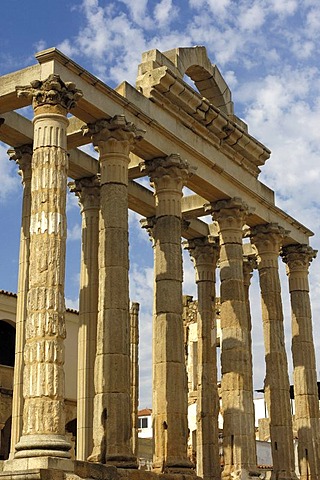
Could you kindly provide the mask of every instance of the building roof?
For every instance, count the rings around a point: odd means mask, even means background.
[[[152,413],[152,409],[146,408],[138,411],[138,416],[150,416]]]

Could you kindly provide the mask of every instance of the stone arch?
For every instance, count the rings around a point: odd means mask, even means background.
[[[9,321],[5,320],[0,320],[0,365],[4,365],[6,366],[13,367],[14,366],[15,352],[15,327]]]
[[[217,66],[212,64],[208,58],[205,46],[197,46],[195,47],[176,48],[162,53],[175,65],[182,79],[185,74],[189,76],[194,82],[201,95],[209,100],[211,104],[218,108],[227,115],[234,115],[233,103],[231,97],[231,92],[227,84],[221,74]]]

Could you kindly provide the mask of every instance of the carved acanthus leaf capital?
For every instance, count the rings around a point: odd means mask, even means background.
[[[183,242],[183,247],[189,251],[190,255],[195,262],[206,263],[210,264],[215,266],[217,258],[219,251],[219,238],[211,235],[204,237],[196,238]]]
[[[287,274],[297,271],[303,271],[307,272],[312,260],[316,258],[317,254],[317,250],[314,250],[311,246],[304,244],[291,244],[293,245],[288,245],[282,248],[280,254],[284,263],[286,264],[287,270]]]
[[[191,176],[195,168],[190,166],[188,162],[181,158],[179,154],[172,154],[166,157],[155,158],[141,163],[139,168],[150,177],[151,184],[157,188],[168,189],[181,190],[186,183],[189,176]]]
[[[245,223],[246,218],[249,213],[249,209],[247,204],[243,202],[241,198],[235,197],[230,199],[224,200],[220,200],[209,205],[205,206],[206,211],[211,212],[213,220],[218,222],[220,232],[226,229],[242,229]]]
[[[83,211],[90,209],[98,209],[100,205],[100,176],[98,173],[97,175],[76,180],[68,184],[70,192],[74,193],[79,199],[79,204]]]
[[[101,119],[93,123],[85,125],[82,128],[83,134],[91,136],[94,146],[101,151],[105,142],[108,142],[110,151],[118,151],[119,149],[128,155],[135,142],[141,140],[145,133],[145,131],[137,128],[133,123],[127,121],[124,115],[116,115],[109,119]]]
[[[280,249],[283,239],[289,232],[287,231],[276,223],[269,223],[255,226],[250,229],[249,235],[257,251],[260,256],[264,253],[273,253],[279,255]]]
[[[196,271],[196,281],[214,281],[215,277],[215,271],[219,254],[219,238],[210,235],[206,237],[196,238],[183,242],[184,248],[188,250]]]
[[[17,86],[16,90],[18,97],[26,97],[32,99],[33,108],[35,109],[39,107],[47,105],[56,106],[60,106],[67,111],[73,108],[76,104],[76,103],[83,95],[82,91],[76,88],[74,82],[63,82],[58,74],[51,74],[45,81],[38,80],[34,80],[27,86]]]
[[[18,173],[22,178],[22,182],[26,182],[26,181],[31,179],[31,165],[33,150],[32,144],[26,144],[18,147],[11,148],[7,151],[10,160],[14,160],[19,167]]]

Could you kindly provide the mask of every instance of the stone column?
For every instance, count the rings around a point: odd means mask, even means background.
[[[228,200],[221,200],[212,205],[213,217],[218,223],[220,240],[221,318],[222,339],[221,344],[221,368],[222,372],[221,389],[222,404],[224,423],[223,431],[224,467],[222,478],[240,478],[256,468],[254,416],[252,381],[252,374],[250,361],[251,355],[251,347],[248,324],[247,306],[244,286],[242,237],[248,208],[238,197]]]
[[[145,162],[144,167],[155,189],[156,218],[153,229],[155,282],[153,344],[153,403],[154,437],[155,448],[154,455],[154,469],[159,472],[174,472],[185,471],[192,467],[187,457],[187,439],[188,435],[187,416],[187,382],[184,353],[184,342],[182,312],[182,262],[181,239],[181,205],[182,189],[187,179],[189,170],[187,162],[181,159],[179,155],[171,155],[165,158],[160,158]]]
[[[283,260],[286,264],[291,301],[292,319],[292,351],[294,371],[295,424],[298,434],[298,455],[301,480],[315,480],[320,478],[320,466],[319,447],[320,443],[319,420],[319,405],[317,381],[315,353],[312,330],[311,308],[309,294],[308,269],[311,262],[316,256],[317,252],[307,245],[290,245],[283,248],[281,254]]]
[[[30,222],[31,200],[31,171],[32,145],[24,145],[22,146],[8,150],[9,157],[19,165],[19,173],[22,178],[23,189],[22,212],[22,219],[20,233],[20,242],[19,263],[16,322],[15,361],[13,384],[12,417],[10,457],[12,459],[15,451],[15,446],[18,442],[22,434],[23,420],[23,371],[24,367],[23,354],[25,339],[25,324],[27,313],[27,296],[29,285],[29,261],[30,239]]]
[[[217,385],[216,341],[217,331],[215,317],[215,272],[219,249],[219,244],[213,236],[206,238],[197,238],[184,243],[193,260],[195,268],[198,298],[197,335],[198,339],[197,400],[197,475],[205,480],[220,480],[221,474],[218,439],[219,435],[218,426],[219,400]]]
[[[251,334],[252,330],[251,311],[249,291],[254,268],[257,269],[257,264],[256,257],[253,253],[253,255],[243,255],[243,272],[244,284],[245,298],[247,313],[247,324],[248,334],[249,352],[250,350],[249,359],[249,363],[248,367],[249,371],[253,372],[252,349],[252,338]],[[250,377],[251,383],[251,389],[253,392],[253,377],[252,373]]]
[[[78,357],[77,402],[77,459],[86,460],[92,451],[93,445],[93,411],[94,389],[94,364],[96,352],[97,319],[98,311],[98,295],[99,283],[98,260],[99,221],[100,201],[100,179],[98,175],[90,178],[84,178],[69,184],[70,189],[79,197],[79,203],[81,207],[82,221],[82,243],[80,285],[79,310]]]
[[[35,115],[34,120],[34,139],[32,163],[30,236],[29,285],[25,339],[24,398],[23,433],[16,447],[15,458],[42,457],[69,458],[70,445],[65,436],[64,393],[64,367],[65,310],[64,295],[66,233],[66,196],[68,157],[66,149],[67,143],[66,131],[68,123],[66,116],[81,94],[72,83],[64,84],[57,75],[50,75],[46,81],[35,81],[28,87],[17,87],[18,95],[32,97]],[[32,466],[29,459],[28,467]]]
[[[101,180],[100,194],[99,247],[99,303],[97,337],[97,347],[94,378],[95,388],[93,431],[94,435],[93,441],[94,447],[88,461],[105,463],[127,468],[137,466],[136,459],[133,455],[131,437],[132,433],[131,418],[130,383],[130,333],[128,272],[129,268],[128,245],[128,176],[129,154],[136,140],[140,139],[143,132],[139,131],[121,115],[108,120],[100,120],[86,129],[92,136],[93,142],[99,152]]]
[[[273,463],[272,480],[289,480],[296,479],[294,457],[292,421],[290,402],[290,388],[285,343],[280,281],[278,267],[278,261],[281,244],[285,233],[284,229],[275,224],[257,225],[251,229],[251,240],[257,251],[257,256],[261,295],[262,315],[264,334],[266,369],[265,388],[265,396],[270,418],[270,429]]]
[[[139,345],[139,303],[135,302],[132,302],[130,312],[130,353],[131,375],[131,396],[132,428],[132,448],[133,454],[136,458],[138,454],[138,415],[139,393],[139,351],[138,353]]]

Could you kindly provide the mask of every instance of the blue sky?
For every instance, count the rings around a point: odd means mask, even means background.
[[[212,63],[217,64],[232,91],[236,114],[248,123],[250,133],[271,149],[272,155],[263,168],[260,179],[276,192],[276,204],[316,233],[310,243],[316,250],[320,248],[319,212],[320,208],[320,61],[320,5],[318,0],[165,0],[158,1],[132,0],[107,1],[103,0],[58,0],[54,2],[10,0],[2,4],[0,23],[0,75],[34,64],[34,53],[40,50],[55,46],[112,87],[124,80],[134,84],[142,52],[155,48],[162,51],[181,46],[205,45]],[[146,233],[140,229],[137,216],[130,214],[131,268],[131,300],[141,302],[141,407],[150,406],[151,398],[150,376],[152,277],[152,257],[151,244]],[[9,161],[6,153],[8,146],[0,144],[0,248],[0,288],[16,292],[21,198],[22,193],[16,165]],[[68,232],[66,293],[68,306],[77,307],[80,248],[80,217],[76,199],[68,196]],[[252,296],[254,351],[256,361],[255,386],[262,386],[264,370],[261,354],[263,348],[257,275],[253,279]],[[315,336],[318,353],[320,346],[318,317],[320,313],[320,289],[319,258],[312,263],[310,277]],[[280,265],[287,337],[290,342],[290,311],[284,265]],[[185,255],[185,293],[196,295],[193,268],[189,260]],[[317,352],[319,372],[320,356]]]

